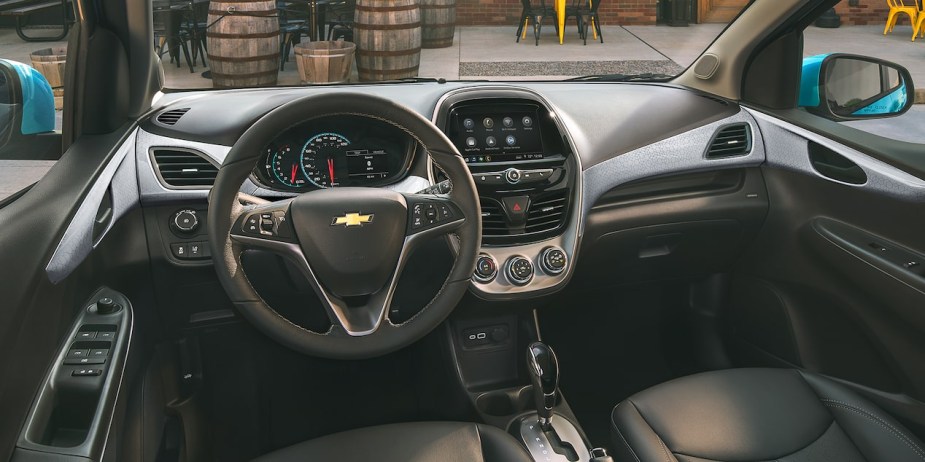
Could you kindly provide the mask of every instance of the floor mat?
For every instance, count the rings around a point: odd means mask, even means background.
[[[562,391],[592,443],[597,446],[610,447],[610,414],[615,405],[632,394],[697,369],[688,351],[684,319],[688,285],[678,284],[654,284],[592,291],[569,289],[559,295],[554,303],[540,311],[540,327],[544,341],[555,349],[560,363],[560,382]]]

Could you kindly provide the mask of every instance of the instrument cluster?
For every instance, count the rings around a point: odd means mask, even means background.
[[[332,116],[299,124],[283,133],[264,149],[262,161],[254,168],[253,177],[259,185],[272,190],[296,192],[322,188],[355,186],[372,187],[395,183],[405,176],[412,159],[416,144],[405,132],[385,122],[360,116]]]

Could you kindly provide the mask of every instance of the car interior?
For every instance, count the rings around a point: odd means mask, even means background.
[[[77,19],[69,40],[78,64],[69,67],[62,139],[67,151],[40,182],[0,203],[0,345],[4,351],[0,384],[0,459],[16,461],[597,461],[925,461],[925,237],[925,157],[918,145],[854,130],[837,122],[858,115],[815,95],[818,108],[801,107],[802,31],[835,0],[754,0],[684,73],[668,81],[433,81],[164,92],[157,56],[149,49],[152,22],[149,2],[74,0]],[[901,68],[895,76],[912,92],[911,76]]]

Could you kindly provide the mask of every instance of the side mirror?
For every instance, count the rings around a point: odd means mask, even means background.
[[[847,54],[824,54],[803,59],[799,105],[812,113],[831,120],[838,121],[894,117],[905,113],[914,102],[914,87],[910,73],[903,67],[893,63],[874,58]]]
[[[10,60],[0,59],[0,142],[5,146],[10,140],[55,131],[55,116],[54,97],[50,85],[42,74],[30,66]]]

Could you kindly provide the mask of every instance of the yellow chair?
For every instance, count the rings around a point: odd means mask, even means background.
[[[887,0],[887,3],[890,9],[884,31],[884,35],[892,31],[898,19],[899,14],[905,14],[909,16],[911,22],[915,27],[919,14],[919,12],[914,0],[912,6],[907,6],[904,2],[906,0]]]
[[[912,42],[920,35],[925,38],[925,10],[918,12],[918,17],[913,23],[913,29]]]

